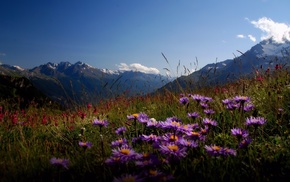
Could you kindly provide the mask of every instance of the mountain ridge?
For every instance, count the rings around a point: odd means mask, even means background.
[[[100,100],[115,97],[119,95],[132,96],[146,94],[154,91],[161,87],[169,81],[167,77],[160,75],[149,73],[149,74],[137,71],[111,71],[113,70],[95,68],[83,62],[77,62],[73,64],[69,62],[64,62],[56,63],[48,62],[48,63],[37,66],[31,69],[24,69],[18,66],[13,66],[5,64],[0,65],[0,74],[5,75],[9,75],[22,76],[28,78],[36,88],[40,90],[46,95],[53,100],[66,105],[76,104],[84,104],[90,102],[96,103]]]
[[[252,47],[247,51],[243,53],[243,52],[238,51],[241,55],[232,59],[227,59],[223,61],[214,63],[208,64],[196,71],[187,76],[182,76],[173,81],[168,83],[156,91],[161,92],[167,90],[178,92],[182,92],[184,88],[191,87],[198,88],[204,86],[211,86],[220,85],[231,82],[237,81],[238,79],[243,77],[250,78],[255,76],[256,71],[265,71],[269,69],[275,69],[276,65],[281,65],[288,66],[290,59],[290,41],[285,41],[283,44],[275,42],[272,38],[262,41]]]

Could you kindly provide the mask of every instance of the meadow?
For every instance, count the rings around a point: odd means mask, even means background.
[[[13,103],[2,100],[0,104],[0,181],[247,181],[286,181],[290,176],[290,77],[288,68],[284,66],[273,67],[269,70],[261,70],[255,78],[241,78],[236,82],[218,86],[206,87],[197,89],[187,88],[181,93],[167,91],[153,95],[130,97],[121,96],[100,102],[97,106],[88,103],[84,106],[77,106],[72,109],[61,110],[48,106],[39,107],[36,103],[31,103],[27,109],[21,110],[16,107],[17,103]]]

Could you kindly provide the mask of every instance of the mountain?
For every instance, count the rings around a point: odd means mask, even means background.
[[[205,86],[211,86],[224,84],[229,82],[233,82],[242,77],[253,77],[256,71],[264,72],[268,69],[275,69],[275,65],[288,66],[290,59],[290,41],[286,41],[282,45],[281,43],[277,43],[272,39],[267,39],[269,40],[264,40],[254,46],[249,50],[244,53],[238,51],[241,55],[232,59],[228,59],[224,61],[215,63],[209,64],[187,76],[183,76],[178,78],[162,87],[157,91],[161,92],[165,89],[173,91],[180,92],[185,88],[197,88]]]
[[[132,71],[113,71],[106,69],[99,69],[82,62],[77,62],[74,64],[67,62],[54,63],[48,62],[48,63],[29,69],[24,69],[17,66],[6,65],[4,64],[0,65],[0,74],[5,75],[13,75],[22,76],[30,80],[34,86],[50,98],[65,105],[92,103],[96,103],[101,100],[115,97],[120,95],[127,96],[132,96],[146,94],[156,90],[169,82],[168,78],[160,75],[152,74],[147,74],[142,72]]]

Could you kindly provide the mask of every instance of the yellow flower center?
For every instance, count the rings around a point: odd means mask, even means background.
[[[201,135],[197,132],[192,131],[194,132],[190,133],[194,136],[199,136]]]
[[[207,130],[205,129],[201,129],[201,133],[204,134],[208,133],[207,132]]]
[[[135,114],[131,114],[136,118],[140,115],[136,113]]]
[[[221,147],[217,146],[213,146],[212,149],[216,151],[220,151],[221,149]]]
[[[175,135],[171,135],[170,138],[170,140],[177,141],[178,139],[179,138]]]
[[[122,182],[135,182],[135,178],[132,176],[128,176],[124,178],[123,177]]]
[[[130,153],[130,149],[121,149],[120,152],[125,155],[129,155]]]
[[[115,161],[119,161],[120,159],[120,157],[114,157],[113,160]]]
[[[123,143],[123,140],[121,139],[118,140],[119,143]]]
[[[157,175],[157,170],[154,170],[150,169],[149,172],[150,175],[155,176]]]
[[[145,158],[149,157],[149,153],[144,153],[143,156],[143,158]]]
[[[181,123],[174,121],[173,120],[171,124],[175,126],[178,126],[179,128],[180,124]]]
[[[63,161],[63,159],[56,159],[56,161],[54,162],[58,163],[62,163]]]
[[[243,100],[247,100],[247,97],[245,96],[241,96],[242,101]]]
[[[178,149],[178,146],[176,145],[171,145],[166,147],[169,148],[167,149],[174,151],[175,153]]]

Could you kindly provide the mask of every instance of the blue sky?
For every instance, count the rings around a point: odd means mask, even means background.
[[[231,0],[40,0],[1,0],[0,5],[0,61],[5,64],[16,65],[26,68],[31,68],[49,62],[58,63],[64,61],[73,63],[81,61],[97,68],[105,68],[114,70],[121,69],[139,69],[164,74],[164,68],[168,68],[173,74],[177,74],[176,68],[180,60],[180,68],[184,66],[190,70],[196,69],[196,60],[198,60],[197,69],[201,68],[207,64],[234,58],[234,54],[239,55],[238,50],[244,52],[261,41],[261,38],[279,34],[289,32],[290,18],[289,14],[290,0],[245,0],[241,1]],[[169,64],[164,60],[161,52],[167,57]]]

